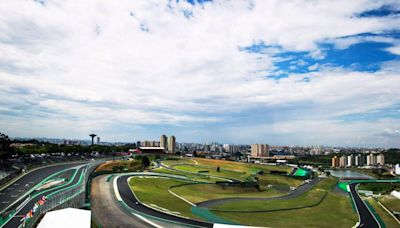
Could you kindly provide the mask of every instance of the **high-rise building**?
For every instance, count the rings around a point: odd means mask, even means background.
[[[269,155],[269,145],[267,144],[252,144],[251,147],[251,157],[268,157]]]
[[[332,167],[334,168],[335,167],[339,167],[340,163],[339,165],[339,158],[336,156],[335,155],[332,159]]]
[[[361,155],[359,154],[355,156],[354,159],[354,165],[357,166],[361,166],[362,165],[360,161],[361,161]]]
[[[97,144],[100,144],[100,137],[97,137]]]
[[[377,164],[377,156],[372,153],[371,152],[368,156],[367,154],[367,165],[372,166],[378,165]]]
[[[349,167],[353,166],[353,155],[349,155],[348,157],[347,155],[347,167]]]
[[[384,165],[385,163],[384,155],[382,154],[380,154],[376,156],[378,158],[376,158],[378,166],[379,165]]]
[[[347,164],[347,156],[343,155],[342,155],[339,160],[339,167],[345,167]]]
[[[168,146],[167,144],[168,148],[168,153],[172,154],[176,154],[175,153],[176,140],[175,136],[169,136],[168,139],[168,144],[167,142]]]
[[[229,144],[223,144],[224,153],[225,152],[230,153],[231,152],[231,148]]]
[[[163,147],[166,151],[168,149],[167,146],[168,145],[167,142],[167,136],[166,135],[162,135],[160,139],[160,147]]]

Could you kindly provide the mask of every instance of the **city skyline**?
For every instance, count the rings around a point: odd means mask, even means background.
[[[230,144],[311,145],[379,147],[400,147],[400,57],[400,2],[390,1],[250,1],[129,1],[124,2],[100,1],[7,1],[0,3],[0,74],[0,130],[11,137],[46,137],[86,139],[91,131],[101,136],[101,141],[133,141],[139,139],[158,139],[163,134],[176,136],[180,142],[192,142],[217,141]]]

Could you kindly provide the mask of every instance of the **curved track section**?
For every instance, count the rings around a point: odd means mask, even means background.
[[[21,223],[21,217],[26,214],[32,209],[34,205],[43,195],[46,196],[63,188],[66,188],[74,185],[78,183],[82,174],[86,171],[86,166],[84,165],[78,168],[77,169],[75,175],[74,175],[72,180],[70,180],[67,184],[60,186],[48,189],[48,190],[41,191],[38,193],[33,194],[27,203],[20,208],[17,212],[3,227],[9,228],[18,227]]]
[[[110,181],[107,175],[104,175],[96,177],[92,180],[91,193],[91,206],[92,214],[96,222],[100,224],[104,227],[131,227],[140,228],[155,227],[130,213],[126,210],[124,210],[116,197],[113,186],[112,181]]]
[[[129,186],[128,182],[128,178],[132,176],[139,176],[134,174],[128,175],[120,176],[117,181],[118,189],[120,195],[122,199],[131,209],[156,217],[166,220],[172,221],[194,227],[213,227],[212,223],[203,222],[184,218],[164,213],[146,206],[141,204],[132,192]],[[142,176],[147,174],[141,174]]]
[[[349,185],[350,193],[356,207],[357,212],[359,219],[359,226],[357,227],[379,228],[381,227],[380,224],[375,217],[366,204],[361,198],[358,193],[356,187],[359,183],[353,183]]]
[[[255,198],[247,197],[236,197],[217,199],[210,200],[201,202],[196,205],[200,207],[209,208],[218,205],[230,202],[245,201],[252,201],[257,200],[255,201],[274,200],[284,200],[293,198],[297,197],[301,195],[309,190],[321,180],[317,178],[315,179],[314,179],[309,183],[303,185],[294,190],[288,194],[280,196],[272,197],[259,197]]]
[[[69,164],[65,164],[55,165],[44,167],[28,173],[21,177],[17,180],[0,191],[0,214],[4,213],[9,207],[16,203],[28,193],[32,189],[46,178],[51,175],[57,172],[77,166],[83,163],[71,163]]]

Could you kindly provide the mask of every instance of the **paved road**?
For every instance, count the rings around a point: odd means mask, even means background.
[[[132,227],[141,228],[152,227],[151,225],[136,217],[127,211],[122,208],[115,195],[113,185],[113,181],[107,181],[109,175],[103,175],[97,177],[92,180],[91,191],[91,205],[92,215],[96,220],[103,227]]]
[[[3,213],[7,207],[16,201],[27,192],[33,188],[33,187],[52,174],[62,170],[70,168],[78,165],[83,163],[73,163],[69,164],[56,165],[42,168],[31,172],[27,174],[6,188],[0,191],[0,213]]]
[[[35,197],[31,198],[27,204],[17,213],[17,215],[12,218],[4,227],[7,228],[13,228],[17,227],[21,224],[20,220],[22,216],[28,213],[33,207],[34,203],[40,200],[40,198],[44,195],[40,194],[39,194]],[[61,188],[66,188],[75,184],[78,183],[80,177],[82,173],[85,169],[85,167],[81,166],[83,167],[79,168],[77,173],[74,179],[69,184],[62,187]],[[54,192],[60,189],[60,188],[60,187],[54,187],[49,190],[50,191],[42,190],[47,192],[44,193],[46,196],[53,192]]]
[[[128,174],[127,176],[123,176],[119,177],[117,181],[118,189],[122,199],[128,206],[134,210],[139,211],[146,214],[160,218],[185,224],[190,225],[188,226],[209,227],[213,227],[213,224],[211,223],[204,222],[187,219],[168,214],[158,211],[143,205],[139,203],[135,196],[133,194],[128,184],[128,178],[130,177]]]
[[[355,203],[357,210],[357,211],[359,218],[359,227],[376,228],[380,228],[380,225],[365,203],[360,197],[356,189],[356,186],[360,183],[353,183],[349,185],[351,195]]]
[[[242,197],[235,197],[229,198],[215,199],[201,202],[197,204],[197,206],[207,208],[214,207],[214,206],[230,202],[244,201],[245,200],[251,201],[258,200],[256,201],[269,200],[282,200],[294,198],[299,196],[307,191],[320,181],[320,178],[315,178],[317,179],[313,179],[310,183],[302,185],[295,190],[292,191],[288,194],[282,196],[270,197],[260,197],[256,198]]]

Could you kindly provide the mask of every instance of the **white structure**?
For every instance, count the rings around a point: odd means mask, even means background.
[[[377,155],[376,161],[377,159],[377,164],[382,165],[386,164],[385,163],[384,156],[383,154],[378,154],[380,155]]]
[[[398,191],[393,190],[391,193],[391,195],[399,199],[400,199],[400,192]]]
[[[37,227],[40,228],[55,228],[53,227],[62,228],[72,228],[70,227],[79,228],[91,228],[91,211],[87,210],[78,209],[72,208],[65,208],[67,209],[62,209],[54,211],[47,212],[43,218],[40,222]]]
[[[395,167],[395,173],[396,175],[400,175],[400,164],[396,164]]]
[[[225,152],[230,153],[231,152],[231,148],[229,144],[223,144],[223,146],[222,146]]]
[[[353,155],[349,155],[348,157],[347,155],[347,167],[351,167],[353,164]]]

